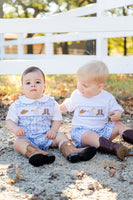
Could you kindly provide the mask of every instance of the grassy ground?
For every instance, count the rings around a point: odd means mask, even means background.
[[[77,80],[76,79],[76,75],[46,75],[46,83],[47,87],[46,94],[48,94],[55,97],[58,101],[58,99],[63,99],[70,96],[70,95],[74,89],[76,89]],[[123,99],[131,97],[132,99],[133,95],[133,74],[125,75],[127,74],[121,74],[117,75],[110,75],[107,84],[105,85],[105,89],[113,94],[116,98]],[[0,78],[0,97],[1,99],[10,98],[17,98],[17,96],[22,94],[21,91],[21,76],[8,75],[1,75]]]

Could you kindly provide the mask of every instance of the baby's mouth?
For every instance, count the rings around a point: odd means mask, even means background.
[[[32,89],[31,91],[36,91],[36,89]]]

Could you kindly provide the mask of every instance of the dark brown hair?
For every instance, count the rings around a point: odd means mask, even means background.
[[[26,74],[37,71],[40,71],[43,76],[44,80],[45,83],[45,76],[43,72],[40,68],[32,66],[32,67],[27,68],[23,73],[21,79],[22,82],[23,80],[23,78]]]

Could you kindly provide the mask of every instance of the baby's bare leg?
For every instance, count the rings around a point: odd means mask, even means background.
[[[17,151],[23,154],[24,156],[27,151],[28,144],[29,146],[31,144],[26,138],[22,137],[18,137],[14,143],[14,147],[16,150]]]
[[[130,129],[128,127],[121,122],[119,122],[119,121],[115,123],[111,136],[109,140],[111,140],[111,141],[117,137],[119,134],[122,138],[122,135],[125,130]]]
[[[96,147],[97,148],[98,148],[100,144],[99,145],[99,140],[100,136],[96,133],[92,131],[88,131],[84,133],[81,138],[81,143],[83,147],[92,146]]]
[[[68,137],[64,134],[62,133],[58,133],[54,141],[52,142],[51,147],[55,148],[58,147],[60,148],[61,144],[62,144],[67,141],[69,141]]]
[[[130,128],[125,125],[121,122],[116,122],[112,133],[110,139],[111,140],[112,140],[118,136],[119,134],[124,140],[125,141],[129,143],[133,144],[133,129]]]

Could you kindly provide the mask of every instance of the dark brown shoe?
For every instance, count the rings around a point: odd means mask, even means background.
[[[133,144],[133,130],[131,129],[127,129],[129,130],[124,131],[122,135],[122,137],[124,140],[125,141],[129,143]]]
[[[100,137],[99,140],[100,145],[98,149],[96,149],[102,152],[111,154],[116,155],[117,155],[117,156],[120,160],[124,160],[124,157],[127,156],[129,151],[126,147],[122,145],[117,143],[113,143],[113,142],[103,137]]]

